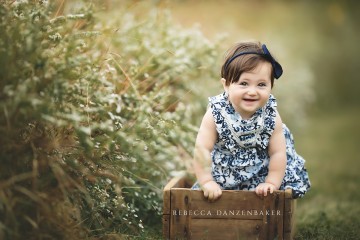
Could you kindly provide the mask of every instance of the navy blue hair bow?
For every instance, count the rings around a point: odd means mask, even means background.
[[[238,54],[235,55],[226,62],[225,66],[225,70],[226,70],[228,66],[233,60],[242,55],[249,54],[255,54],[263,56],[266,59],[272,64],[274,71],[274,77],[277,79],[282,75],[283,71],[282,67],[281,66],[272,56],[267,48],[265,44],[263,44],[262,47],[263,53],[255,52],[242,52]]]

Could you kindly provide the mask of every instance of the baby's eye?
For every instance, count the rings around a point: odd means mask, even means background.
[[[258,86],[263,87],[267,86],[266,85],[265,83],[259,83]]]
[[[247,86],[247,82],[240,82],[239,85],[243,86]]]

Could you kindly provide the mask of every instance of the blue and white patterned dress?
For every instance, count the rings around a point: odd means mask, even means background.
[[[264,182],[268,172],[268,167],[270,158],[268,152],[268,144],[275,127],[276,109],[276,99],[271,95],[263,108],[257,110],[251,118],[247,120],[242,119],[240,115],[235,110],[229,101],[226,93],[209,98],[209,103],[215,122],[218,134],[218,138],[211,153],[212,163],[212,176],[222,189],[233,190],[254,190],[260,183]],[[281,190],[289,188],[293,189],[293,198],[303,197],[310,187],[310,183],[307,171],[304,165],[305,161],[295,150],[293,137],[288,128],[283,124],[283,131],[285,136],[286,144],[287,165],[284,179],[280,187]],[[200,189],[199,183],[195,183],[192,189]]]

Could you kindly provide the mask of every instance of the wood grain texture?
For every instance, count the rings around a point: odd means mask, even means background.
[[[296,200],[292,198],[292,190],[290,189],[286,189],[285,192],[284,212],[284,231],[283,229],[284,235],[284,239],[293,239],[293,236],[295,232],[294,216]]]
[[[211,239],[221,239],[225,240],[230,239],[259,239],[262,228],[262,220],[250,220],[228,219],[208,219],[204,221],[200,219],[193,219],[192,224],[191,239],[202,239],[206,240]]]
[[[182,190],[175,189],[171,189],[171,198],[170,231],[170,239],[190,239],[190,215],[186,214],[189,212],[189,200],[190,194],[192,190],[188,189],[180,189]]]
[[[224,190],[221,198],[214,202],[210,202],[205,199],[201,190],[192,190],[188,188],[192,184],[186,179],[182,178],[178,178],[170,181],[166,186],[164,190],[163,233],[165,239],[272,239],[291,239],[293,226],[293,213],[295,209],[294,200],[292,199],[291,190],[283,191],[277,191],[265,197],[256,195],[254,191],[236,191]]]

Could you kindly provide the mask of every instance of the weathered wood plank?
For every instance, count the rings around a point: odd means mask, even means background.
[[[163,193],[163,214],[165,214],[169,215],[171,210],[171,209],[170,202],[171,204],[170,198],[171,200],[170,193],[171,195],[170,190],[164,190]]]
[[[270,213],[263,218],[264,231],[262,233],[261,239],[272,239],[274,235],[272,218],[270,217]],[[267,197],[264,197],[263,210],[264,212],[269,211],[271,211],[272,203],[271,205],[272,197],[271,199],[268,195]]]
[[[180,210],[184,212],[189,212],[189,204],[191,200],[190,192],[193,190],[187,189],[171,189],[171,207],[170,222],[171,220],[170,227],[170,239],[190,239],[190,219],[189,215],[181,214],[174,214],[174,212],[180,212]]]
[[[249,220],[227,219],[192,219],[191,226],[191,239],[198,240],[202,239],[207,240],[216,240],[221,239],[225,240],[230,239],[243,239],[248,240],[255,239],[259,239],[260,234],[262,226],[262,220]]]
[[[263,206],[263,210],[266,214],[263,219],[263,231],[260,239],[274,239],[277,235],[279,240],[283,238],[283,223],[284,205],[283,207],[284,201],[284,195],[283,191],[276,191],[272,194],[268,193],[268,196],[262,198],[264,199]]]
[[[180,176],[179,176],[171,179],[168,184],[164,187],[163,194],[163,214],[170,214],[171,209],[170,202],[171,204],[170,197],[170,192],[171,188],[177,187],[181,187],[184,183],[184,178]]]
[[[234,191],[224,190],[220,199],[219,199],[214,202],[210,202],[203,196],[203,192],[199,190],[191,192],[191,209],[194,214],[190,217],[195,218],[222,218],[245,219],[263,219],[264,212],[262,212],[263,208],[263,199],[258,196],[252,191]]]
[[[286,189],[285,192],[284,212],[284,221],[283,225],[284,225],[283,229],[284,235],[284,239],[293,239],[293,235],[295,231],[294,226],[294,216],[296,200],[292,198],[292,190],[290,189]]]
[[[163,215],[162,218],[162,226],[163,238],[167,240],[170,239],[170,215]]]
[[[284,212],[284,232],[289,232],[291,231],[292,219],[292,209],[293,201],[292,196],[291,189],[286,189],[285,191],[285,195]]]
[[[293,214],[295,210],[295,201],[292,197],[291,189],[284,191],[276,191],[266,197],[259,197],[252,191],[232,191],[224,190],[221,198],[214,202],[209,202],[204,198],[202,190],[192,190],[187,188],[193,184],[186,178],[174,178],[164,187],[163,235],[165,239],[275,239],[292,239],[294,220]]]
[[[280,212],[280,215],[277,214],[276,217],[276,234],[279,240],[284,238],[283,232],[284,234],[283,222],[284,224],[284,212],[285,194],[282,190],[282,192],[278,193],[278,196],[275,202],[275,208],[277,209],[275,210]]]

